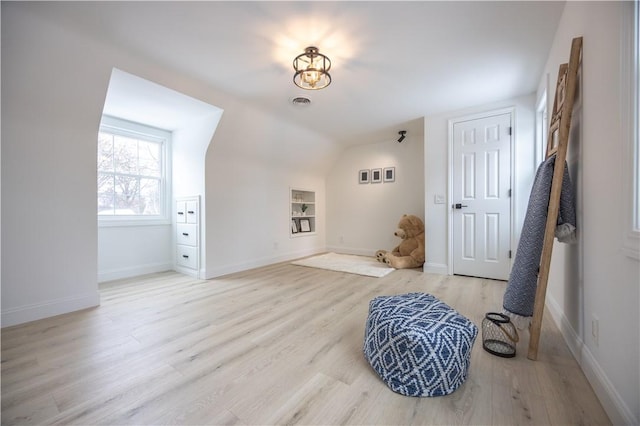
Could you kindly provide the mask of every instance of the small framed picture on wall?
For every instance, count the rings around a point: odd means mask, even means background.
[[[360,184],[364,184],[369,183],[370,176],[369,178],[370,171],[368,169],[364,169],[359,171],[358,180]]]
[[[378,183],[382,182],[382,169],[378,168],[376,169],[371,169],[371,183]]]
[[[395,167],[388,167],[383,169],[383,176],[384,182],[394,182],[395,180]]]
[[[293,218],[291,221],[291,231],[292,233],[296,233],[298,232],[298,228],[295,220]]]

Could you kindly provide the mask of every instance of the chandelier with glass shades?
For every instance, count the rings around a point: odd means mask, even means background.
[[[310,90],[318,90],[327,87],[331,82],[331,77],[329,73],[331,66],[331,62],[328,57],[320,53],[317,47],[310,46],[306,48],[304,53],[297,56],[293,62],[293,67],[296,71],[293,78],[294,83],[300,88]]]

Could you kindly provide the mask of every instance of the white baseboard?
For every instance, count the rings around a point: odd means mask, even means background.
[[[31,304],[13,308],[3,309],[1,316],[1,327],[7,327],[46,318],[71,312],[93,307],[98,306],[100,302],[99,294],[96,287],[95,292],[81,296],[76,296],[51,300],[39,303]]]
[[[200,271],[194,269],[182,267],[178,265],[174,265],[173,270],[182,274],[194,277],[199,279],[200,275],[199,274]]]
[[[444,264],[425,262],[423,269],[424,272],[442,275],[448,275],[448,265]]]
[[[551,295],[548,295],[546,303],[550,313],[561,333],[570,350],[581,367],[586,377],[612,423],[613,424],[638,425],[640,419],[637,419],[621,397],[591,352],[570,324],[559,305]]]
[[[327,249],[319,248],[311,248],[308,249],[285,253],[274,256],[266,257],[249,261],[232,264],[217,266],[213,268],[205,268],[201,269],[201,279],[210,279],[230,274],[273,264],[283,262],[321,253],[325,252]]]
[[[110,270],[102,271],[98,271],[98,282],[100,283],[108,281],[133,277],[148,274],[173,270],[175,266],[171,263],[153,263],[155,264],[137,265],[133,267]]]

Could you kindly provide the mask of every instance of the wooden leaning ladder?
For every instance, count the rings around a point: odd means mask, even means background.
[[[572,40],[571,50],[569,63],[560,65],[554,101],[553,112],[548,132],[546,158],[556,154],[543,245],[540,263],[532,321],[530,327],[530,336],[528,358],[532,360],[537,360],[539,342],[545,303],[547,285],[559,209],[561,191],[573,108],[582,48],[582,37],[577,37]]]

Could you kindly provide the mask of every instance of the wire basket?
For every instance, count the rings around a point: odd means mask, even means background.
[[[516,357],[516,344],[519,340],[517,330],[508,316],[501,313],[488,312],[482,322],[483,348],[488,352],[494,355],[506,358]]]

